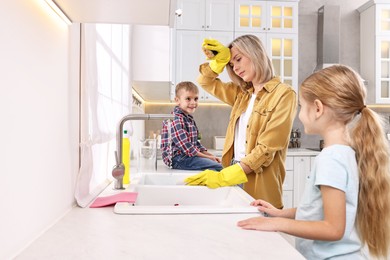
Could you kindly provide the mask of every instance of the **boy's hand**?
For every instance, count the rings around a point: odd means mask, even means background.
[[[230,186],[239,184],[244,183],[248,181],[245,173],[239,164],[236,164],[223,169],[219,172],[210,170],[206,170],[198,174],[188,177],[183,181],[188,185],[195,185],[206,186],[210,188],[216,188],[226,186]]]
[[[205,53],[207,57],[207,59],[211,60],[209,64],[211,69],[216,73],[219,74],[221,73],[226,65],[230,60],[231,56],[230,51],[230,49],[226,47],[218,41],[214,39],[204,39],[202,46],[202,48]]]
[[[220,160],[222,159],[218,157],[214,157],[215,161],[219,163],[223,162]]]
[[[212,155],[212,156],[209,157],[209,159],[216,162],[221,163],[221,159],[217,157]]]

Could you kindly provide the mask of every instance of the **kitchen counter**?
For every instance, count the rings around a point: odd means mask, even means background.
[[[187,215],[118,215],[113,213],[113,207],[97,208],[80,208],[76,207],[62,219],[34,242],[15,259],[41,259],[151,259],[261,259],[265,260],[284,259],[304,259],[279,233],[243,230],[236,226],[237,221],[254,216],[250,214],[209,214]]]
[[[306,148],[289,148],[287,151],[287,156],[308,156],[317,155],[321,152],[319,151],[317,151]],[[222,150],[220,150],[208,149],[208,151],[216,156],[221,157],[222,155]]]
[[[286,239],[280,233],[244,230],[236,226],[237,221],[251,217],[260,216],[260,213],[225,214],[195,214],[173,215],[120,215],[113,212],[113,206],[99,208],[74,208],[19,255],[14,259],[38,259],[42,260],[49,259],[186,259],[262,259],[266,260],[283,259],[304,259]],[[169,169],[159,159],[158,172],[189,172]],[[114,189],[111,183],[100,196],[104,196],[118,192]],[[133,174],[132,178],[136,178],[138,174]]]
[[[318,150],[314,150],[307,148],[289,148],[287,151],[287,156],[310,156],[317,155],[321,152]]]

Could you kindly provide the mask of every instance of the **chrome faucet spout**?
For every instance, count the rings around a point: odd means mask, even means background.
[[[125,168],[122,160],[123,146],[122,148],[123,130],[123,126],[126,121],[135,120],[148,120],[169,119],[173,119],[175,115],[169,114],[130,114],[125,116],[119,121],[116,136],[116,142],[117,150],[115,153],[116,161],[117,165],[115,165],[112,171],[112,175],[114,178],[115,183],[114,188],[117,189],[123,189],[123,179]]]

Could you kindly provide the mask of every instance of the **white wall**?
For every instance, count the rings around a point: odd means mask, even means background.
[[[78,92],[77,85],[73,84],[74,78],[69,79],[69,29],[57,16],[53,16],[43,0],[2,0],[0,4],[0,121],[0,230],[0,259],[8,259],[14,256],[73,207],[74,201],[73,196],[78,164]]]
[[[305,79],[312,74],[317,62],[317,31],[318,9],[325,4],[330,5],[340,5],[340,63],[347,65],[360,72],[360,16],[357,8],[369,0],[345,0],[341,1],[337,0],[299,0],[299,61],[298,78],[299,85]],[[309,135],[303,134],[301,140],[302,147],[318,147],[320,138],[318,135]],[[295,119],[293,129],[299,128],[303,131],[303,126],[297,115]]]

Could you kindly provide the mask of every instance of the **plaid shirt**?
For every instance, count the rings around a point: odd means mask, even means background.
[[[172,158],[178,155],[183,154],[190,157],[197,156],[198,152],[206,151],[207,149],[201,145],[198,139],[198,129],[192,115],[186,114],[176,105],[172,113],[175,116],[173,121],[171,123],[171,136],[170,141],[168,135],[168,124],[167,120],[164,120],[162,129],[161,138],[161,144],[162,156],[164,163],[170,167],[172,163]],[[169,146],[169,141],[172,143]]]

